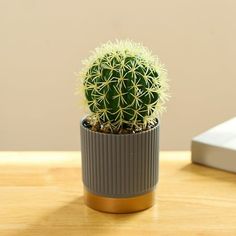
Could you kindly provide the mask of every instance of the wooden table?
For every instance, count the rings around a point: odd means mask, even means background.
[[[158,186],[155,206],[142,212],[130,214],[115,214],[101,213],[91,209],[84,205],[82,196],[83,192],[81,179],[80,156],[79,152],[0,152],[0,236],[52,236],[117,235],[121,236],[128,235],[182,235],[228,235],[236,235],[236,175],[234,174],[191,164],[189,152],[162,152],[160,166],[160,182]]]

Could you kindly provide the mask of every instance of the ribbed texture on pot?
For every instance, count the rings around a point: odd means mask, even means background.
[[[134,134],[106,134],[92,131],[84,127],[81,121],[81,141],[82,163],[82,168],[83,182],[88,191],[100,195],[110,197],[129,197],[139,195],[153,190],[158,180],[159,134],[159,125],[147,131]]]

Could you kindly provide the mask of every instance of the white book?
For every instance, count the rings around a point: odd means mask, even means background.
[[[210,129],[203,133],[193,138],[191,147],[192,155],[192,162],[228,171],[232,172],[236,172],[236,117],[229,120],[215,127]]]

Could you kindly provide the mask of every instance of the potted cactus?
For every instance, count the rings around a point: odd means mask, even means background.
[[[139,211],[151,207],[154,202],[154,192],[158,179],[159,137],[159,116],[163,109],[163,105],[167,98],[167,92],[168,88],[167,79],[167,73],[163,65],[159,63],[158,58],[152,55],[150,51],[140,44],[127,40],[121,41],[109,42],[96,49],[94,53],[84,63],[84,67],[81,72],[80,77],[83,87],[83,93],[89,110],[89,114],[81,120],[80,128],[81,134],[82,174],[84,186],[84,196],[86,204],[92,208],[101,211],[117,213],[125,213]]]

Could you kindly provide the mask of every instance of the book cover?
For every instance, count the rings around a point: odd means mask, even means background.
[[[236,117],[229,120],[208,130],[205,132],[193,138],[192,141],[191,148],[192,162],[228,171],[236,173]]]

